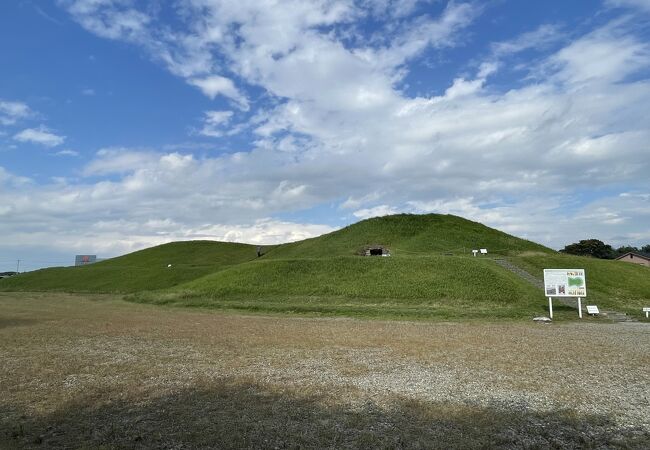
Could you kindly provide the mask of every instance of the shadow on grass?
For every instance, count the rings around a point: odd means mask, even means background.
[[[645,448],[650,439],[650,434],[641,430],[617,429],[612,420],[603,416],[583,416],[565,410],[542,414],[527,410],[420,402],[394,397],[390,407],[383,407],[369,401],[343,405],[332,402],[333,394],[305,394],[292,390],[223,381],[200,389],[184,389],[164,397],[149,397],[130,401],[120,400],[118,392],[111,398],[78,400],[46,416],[30,416],[13,409],[0,410],[0,448],[9,448],[343,448],[636,448]]]

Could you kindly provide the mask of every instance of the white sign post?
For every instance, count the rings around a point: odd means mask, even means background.
[[[644,311],[645,313],[646,318],[649,318],[650,308],[650,307],[644,307],[643,309],[643,313]]]
[[[578,306],[579,318],[582,318],[581,301],[581,297],[578,297]]]
[[[549,300],[549,312],[550,318],[553,318],[552,301],[552,297],[577,297],[578,303],[578,310],[579,318],[582,318],[581,299],[587,296],[586,289],[585,269],[544,269],[544,285],[545,293]]]
[[[587,312],[592,315],[600,315],[598,307],[595,305],[587,305]]]

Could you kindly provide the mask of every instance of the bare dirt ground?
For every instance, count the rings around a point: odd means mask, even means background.
[[[155,307],[122,302],[117,297],[0,293],[0,448],[559,448],[650,448],[650,324],[577,323],[545,325],[522,323],[433,323],[236,315]]]

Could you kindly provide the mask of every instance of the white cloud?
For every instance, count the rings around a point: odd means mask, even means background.
[[[52,231],[22,232],[11,233],[13,245],[46,246],[56,253],[67,252],[72,255],[76,253],[95,253],[104,258],[115,256],[170,242],[193,240],[212,240],[226,242],[240,242],[258,245],[270,245],[315,237],[336,230],[330,226],[307,224],[266,219],[261,219],[248,224],[211,224],[195,228],[170,220],[154,220],[139,222],[100,220],[84,224],[85,228],[71,227],[66,230],[53,226]],[[54,243],[51,238],[53,230],[58,238]],[[0,218],[4,211],[0,207]]]
[[[130,1],[110,0],[59,0],[60,4],[66,7],[76,20],[86,29],[102,37],[112,39],[124,39],[138,41],[147,33],[146,27],[150,20],[147,15],[129,6]]]
[[[213,99],[219,95],[222,95],[234,101],[234,102],[240,109],[245,110],[249,109],[248,101],[245,96],[240,93],[230,79],[215,75],[204,78],[193,78],[188,80],[189,84],[196,86],[207,96],[212,99]]]
[[[62,144],[65,140],[65,136],[60,136],[54,133],[46,127],[41,125],[39,128],[31,128],[25,129],[14,135],[14,139],[21,142],[27,142],[40,144],[49,147],[54,147]]]
[[[465,96],[477,93],[482,87],[484,83],[485,79],[470,80],[466,80],[462,78],[455,78],[452,84],[445,92],[445,97],[448,99],[454,99]]]
[[[154,58],[163,62],[172,73],[183,77],[212,99],[221,94],[228,97],[241,109],[247,110],[250,102],[235,86],[232,80],[215,74],[220,67],[213,53],[223,53],[231,63],[229,69],[249,83],[262,85],[273,94],[282,97],[302,96],[305,100],[313,94],[325,99],[330,92],[336,102],[349,98],[361,105],[367,104],[380,105],[384,101],[397,74],[395,68],[429,47],[451,46],[479,12],[478,8],[467,3],[451,2],[439,17],[432,19],[422,16],[410,21],[381,49],[363,48],[348,51],[326,34],[315,31],[317,27],[346,24],[375,9],[365,9],[348,1],[286,0],[280,8],[273,0],[243,0],[235,3],[210,0],[183,2],[184,19],[190,22],[190,33],[155,25],[155,17],[133,9],[129,2],[80,0],[62,0],[63,4],[77,21],[88,30],[100,36],[137,43],[151,52]],[[392,12],[401,7],[412,8],[407,0],[391,4]]]
[[[19,187],[23,186],[32,182],[29,178],[15,175],[11,173],[1,166],[0,167],[0,186],[8,186]]]
[[[233,115],[232,111],[206,111],[205,113],[206,119],[206,123],[213,125],[220,125],[228,123]]]
[[[229,123],[233,115],[233,111],[206,111],[205,113],[204,124],[199,133],[205,136],[214,137],[218,137],[223,136],[224,132],[223,127]]]
[[[25,103],[13,101],[6,101],[0,99],[0,124],[5,125],[12,125],[16,123],[19,119],[23,119],[28,117],[33,114],[29,107]]]
[[[60,151],[59,151],[55,154],[58,156],[69,156],[74,157],[79,156],[79,152],[69,149],[65,149]]]
[[[241,242],[266,245],[297,241],[317,236],[334,231],[336,228],[327,225],[309,224],[302,224],[293,222],[281,221],[266,218],[257,220],[251,225],[223,226],[225,225],[211,225],[196,231],[199,236],[208,237],[218,240],[230,242]]]
[[[380,192],[372,192],[368,194],[357,198],[350,196],[339,206],[343,209],[354,209],[358,208],[362,205],[372,203],[379,199],[384,195]]]
[[[553,24],[543,24],[535,30],[528,32],[522,34],[512,40],[493,43],[492,46],[493,53],[498,57],[514,54],[531,49],[540,49],[555,43],[567,37],[558,26]]]
[[[370,208],[366,208],[355,211],[353,213],[354,216],[360,219],[365,219],[373,217],[378,217],[395,214],[399,211],[398,210],[387,205],[380,205]]]
[[[96,94],[94,89],[88,88],[86,88],[81,91],[82,95],[89,96],[93,96]]]
[[[650,0],[606,0],[606,4],[613,7],[628,7],[638,9],[645,12],[650,12]]]
[[[87,164],[83,171],[84,176],[92,176],[129,173],[157,163],[159,157],[151,152],[133,150],[125,148],[112,147],[102,149],[97,152],[97,158]]]
[[[564,81],[575,83],[583,83],[587,81],[614,83],[620,81],[642,69],[647,68],[650,63],[650,44],[646,41],[629,34],[622,34],[620,26],[611,26],[601,28],[561,49],[549,62],[560,68],[558,75]]]
[[[466,3],[449,2],[439,18],[425,20],[421,19],[413,23],[409,23],[406,31],[394,37],[387,48],[377,53],[378,60],[383,64],[394,67],[400,65],[419,54],[431,46],[438,48],[453,47],[461,37],[461,31],[470,25],[482,10],[476,4]]]
[[[144,163],[131,158],[131,172],[118,182],[100,181],[90,184],[80,184],[66,178],[56,178],[49,186],[37,185],[26,178],[13,175],[0,166],[0,230],[6,241],[19,246],[38,246],[59,252],[92,251],[104,256],[113,256],[172,241],[203,239],[260,244],[274,244],[308,238],[335,230],[332,226],[278,220],[265,217],[263,210],[261,217],[253,218],[247,212],[255,198],[256,189],[241,193],[242,186],[221,182],[217,191],[204,189],[219,173],[219,164],[214,162],[204,163],[176,154],[159,155],[155,163],[146,158]],[[277,192],[270,194],[274,202],[291,201],[292,187],[279,183]],[[125,162],[124,151],[110,150],[99,157],[106,159],[112,154],[118,161]],[[245,198],[246,193],[253,197]]]

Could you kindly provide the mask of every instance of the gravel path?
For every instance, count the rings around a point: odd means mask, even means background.
[[[249,386],[237,395],[255,394],[256,401],[277,394],[285,402],[290,395],[296,412],[308,400],[330,409],[307,410],[325,425],[332,417],[347,416],[369,404],[387,414],[396,404],[411,401],[427,406],[414,417],[430,414],[437,408],[461,408],[470,411],[502,411],[512,415],[528,415],[525,432],[514,426],[509,438],[507,426],[500,426],[497,441],[488,441],[490,446],[509,448],[529,447],[578,446],[605,442],[604,447],[644,447],[650,437],[650,323],[609,324],[572,322],[548,325],[521,323],[425,323],[245,316],[172,310],[128,304],[109,298],[88,300],[73,296],[22,295],[20,299],[0,293],[0,352],[1,422],[6,440],[28,447],[49,440],[49,446],[64,445],[71,430],[56,432],[66,420],[55,419],[73,403],[78,410],[95,411],[122,401],[142,418],[160,411],[143,407],[172,397],[198,395],[193,391],[232,383]],[[551,435],[535,440],[551,422],[565,412],[582,425],[554,424],[567,427],[566,435],[579,431],[582,441],[565,436],[554,444]],[[350,446],[358,446],[356,428],[346,422],[340,432]],[[46,428],[35,439],[32,432],[20,431],[23,421],[28,429]],[[109,439],[106,434],[91,437],[91,445]],[[196,405],[210,406],[193,399],[191,411],[178,414],[194,414]],[[390,425],[402,420],[392,415],[384,421]],[[460,420],[452,428],[475,426]],[[410,406],[399,415],[415,414]],[[98,427],[97,418],[87,427]],[[485,439],[477,430],[475,439]],[[481,420],[490,422],[489,412]],[[255,423],[271,419],[265,416]]]

